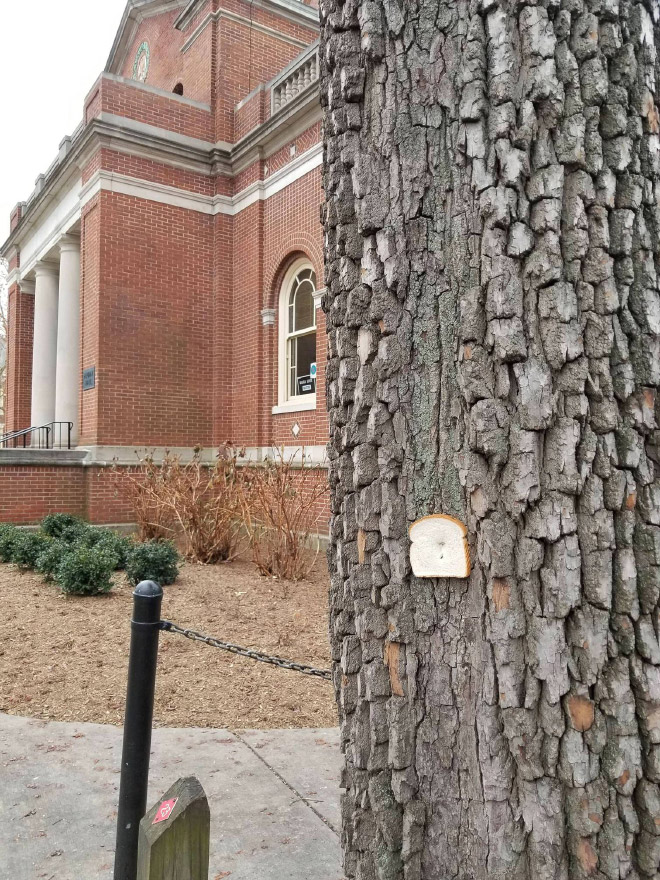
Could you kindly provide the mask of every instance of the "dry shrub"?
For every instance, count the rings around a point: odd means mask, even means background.
[[[289,580],[301,580],[308,575],[315,562],[320,546],[318,535],[318,501],[327,493],[327,475],[324,468],[310,467],[303,447],[300,452],[285,459],[283,450],[275,450],[274,456],[258,466],[245,468],[245,477],[241,485],[243,496],[243,516],[252,549],[254,561],[262,575],[273,576]],[[310,549],[316,552],[310,556]]]
[[[138,522],[182,535],[185,542],[184,554],[189,560],[207,564],[231,560],[239,554],[244,534],[241,521],[242,497],[238,484],[241,479],[241,470],[237,463],[241,453],[230,444],[225,444],[219,451],[215,464],[203,463],[200,449],[195,449],[191,461],[183,463],[179,456],[167,453],[161,463],[156,464],[151,457],[142,460],[137,471],[126,474],[123,481],[130,487],[127,494],[133,502]]]
[[[171,537],[174,532],[171,511],[156,499],[162,498],[162,467],[155,463],[152,456],[148,455],[143,458],[139,458],[137,468],[130,470],[114,466],[115,485],[117,492],[125,497],[133,509],[138,531],[139,541],[161,540]]]

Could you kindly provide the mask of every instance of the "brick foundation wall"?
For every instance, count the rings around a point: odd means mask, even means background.
[[[0,465],[0,523],[13,523],[17,525],[29,525],[38,523],[47,514],[60,512],[74,514],[97,524],[126,524],[135,522],[134,511],[118,487],[118,481],[122,478],[110,467],[85,466],[78,464],[73,466],[55,465]],[[311,513],[312,520],[317,522],[317,529],[320,534],[326,534],[328,530],[329,510],[329,495],[318,500]]]
[[[37,522],[49,513],[63,512],[83,516],[85,511],[85,502],[84,469],[79,466],[66,467],[62,466],[2,466],[0,468],[0,522],[11,522],[17,524],[31,524]]]

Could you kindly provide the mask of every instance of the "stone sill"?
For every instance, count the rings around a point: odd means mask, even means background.
[[[82,465],[87,456],[87,450],[67,449],[52,449],[48,450],[15,448],[9,449],[0,449],[0,466],[73,466]]]

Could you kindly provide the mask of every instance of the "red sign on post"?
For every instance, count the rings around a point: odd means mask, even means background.
[[[173,799],[162,802],[157,812],[152,824],[156,824],[169,819],[178,800],[178,797]]]

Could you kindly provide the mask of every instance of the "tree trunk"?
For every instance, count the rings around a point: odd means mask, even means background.
[[[322,97],[325,119],[325,223],[332,487],[331,634],[345,759],[342,833],[346,875],[357,880],[657,878],[660,858],[660,463],[660,301],[656,274],[660,269],[659,29],[657,0],[346,0],[322,0]],[[469,579],[417,579],[410,571],[408,525],[434,511],[450,514],[467,524],[473,567]]]

